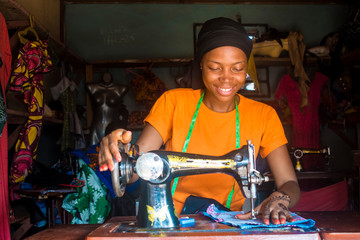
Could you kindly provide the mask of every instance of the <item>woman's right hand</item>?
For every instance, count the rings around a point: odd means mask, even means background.
[[[113,159],[114,158],[119,162],[121,161],[121,157],[119,149],[119,143],[124,144],[129,144],[132,138],[132,132],[124,129],[118,129],[111,132],[111,133],[107,135],[101,140],[99,152],[98,156],[99,168],[100,171],[105,171],[109,169],[111,172],[114,168],[114,164]]]

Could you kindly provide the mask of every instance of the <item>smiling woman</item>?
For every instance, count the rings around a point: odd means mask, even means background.
[[[140,152],[147,152],[158,149],[164,145],[166,150],[171,151],[220,156],[248,144],[247,140],[251,140],[255,147],[256,151],[255,155],[261,154],[262,158],[267,158],[268,164],[276,181],[276,185],[279,191],[273,193],[255,208],[261,215],[265,224],[273,223],[277,224],[293,220],[288,209],[296,204],[299,198],[299,188],[296,177],[286,146],[287,141],[280,121],[274,109],[268,105],[251,100],[239,94],[239,89],[245,84],[248,62],[252,48],[252,43],[242,25],[232,19],[220,17],[206,21],[199,34],[195,59],[184,79],[191,86],[197,85],[197,89],[181,88],[169,90],[162,94],[155,103],[145,121],[145,126],[141,134],[136,141]],[[196,175],[182,176],[174,179],[172,186],[174,206],[179,216],[186,207],[185,203],[195,207],[194,199],[205,198],[218,203],[231,210],[240,210],[243,206],[245,199],[238,184],[234,178],[228,174],[214,173]],[[131,141],[131,132],[124,129],[117,129],[102,139],[99,155],[100,171],[114,170],[113,156],[117,161],[121,161],[118,145],[119,141],[125,144]],[[247,219],[251,218],[251,212],[237,217]],[[139,177],[134,175],[133,182]]]
[[[243,86],[246,80],[247,66],[247,58],[244,52],[240,48],[229,46],[224,46],[213,49],[205,54],[200,64],[202,71],[202,79],[207,90],[203,102],[207,107],[216,112],[228,112],[235,109],[235,104],[240,101],[238,97],[234,100],[234,96]]]

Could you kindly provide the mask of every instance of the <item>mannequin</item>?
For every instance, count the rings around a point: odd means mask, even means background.
[[[107,72],[103,75],[101,82],[87,84],[87,89],[89,93],[92,106],[93,117],[90,129],[90,145],[96,144],[101,141],[102,138],[113,130],[122,127],[126,127],[128,118],[128,112],[125,105],[123,103],[123,96],[128,92],[128,87],[124,85],[114,83],[112,77],[111,73]]]

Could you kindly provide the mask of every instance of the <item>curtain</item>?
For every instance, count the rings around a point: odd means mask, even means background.
[[[10,232],[9,207],[8,184],[8,141],[7,124],[6,122],[0,138],[0,238],[5,240],[10,239]],[[1,12],[0,15],[0,51],[1,57],[3,64],[0,69],[0,77],[1,85],[3,92],[4,97],[6,87],[11,71],[11,60],[12,58],[9,40],[8,31],[5,20]]]

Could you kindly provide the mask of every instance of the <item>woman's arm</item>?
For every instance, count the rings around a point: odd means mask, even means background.
[[[293,221],[288,208],[295,206],[298,201],[300,197],[300,190],[296,176],[286,145],[283,145],[276,149],[271,152],[267,157],[267,161],[275,181],[277,191],[273,192],[271,195],[258,205],[255,209],[259,213],[258,215],[262,217],[264,224],[270,224],[270,220],[274,224],[284,224],[286,220],[290,222]],[[251,212],[246,214],[239,215],[235,216],[240,219],[249,219],[251,216]]]
[[[131,142],[132,136],[132,132],[124,129],[117,129],[112,132],[103,138],[100,144],[98,159],[100,168],[100,171],[113,170],[114,166],[113,157],[119,162],[121,161],[121,157],[119,149],[119,144],[127,144]],[[139,146],[139,152],[144,153],[153,150],[157,150],[162,146],[163,142],[161,136],[154,127],[153,128],[150,124],[146,124],[141,134],[135,143]]]
[[[289,155],[286,145],[283,145],[271,152],[267,157],[267,161],[270,168],[272,174],[274,178],[277,190],[284,193],[290,197],[290,203],[288,207],[290,208],[296,205],[299,200],[300,196],[300,190],[294,168]]]

